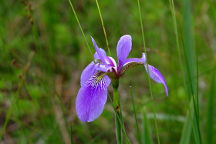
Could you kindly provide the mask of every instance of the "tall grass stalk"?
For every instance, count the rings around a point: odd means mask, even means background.
[[[185,70],[186,74],[185,75],[187,83],[189,83],[189,85],[187,85],[187,89],[190,101],[192,101],[192,107],[190,107],[190,113],[192,114],[191,118],[192,124],[193,137],[196,144],[198,144],[202,143],[201,138],[200,130],[199,125],[199,107],[198,88],[198,70],[196,52],[194,46],[193,35],[192,22],[192,18],[191,5],[190,0],[184,0],[183,3],[183,28],[184,52]],[[189,117],[191,116],[189,115],[188,115]],[[181,134],[184,135],[184,133]]]
[[[215,74],[216,70],[214,70],[212,74],[212,79],[211,86],[208,97],[208,105],[207,109],[208,107],[207,114],[207,138],[206,143],[211,144],[213,144],[214,130],[214,110],[215,108],[214,103],[215,99],[214,97],[216,94],[216,89],[215,91],[216,83],[216,78]]]
[[[142,143],[141,134],[141,133],[138,122],[137,113],[135,104],[134,100],[134,96],[132,90],[132,86],[130,86],[130,95],[132,103],[134,116],[136,128],[136,133],[138,140],[140,144]]]
[[[184,125],[181,136],[180,143],[181,144],[189,144],[190,142],[191,137],[192,125],[192,121],[194,114],[192,114],[192,110],[193,106],[192,108],[193,101],[191,100],[188,112],[187,113],[187,118],[184,124]]]
[[[146,64],[148,64],[148,56],[146,48],[145,38],[143,24],[142,19],[141,8],[140,4],[140,0],[137,0],[138,9],[139,13],[140,25],[142,34],[143,48],[143,49],[146,54]],[[153,107],[154,117],[154,123],[156,131],[157,141],[158,144],[160,144],[160,140],[159,135],[157,122],[155,109]],[[150,91],[150,95],[153,100],[154,98],[152,93],[151,82],[150,77],[148,74],[148,82]],[[147,70],[149,74],[148,66],[147,69]]]
[[[175,5],[173,0],[169,0],[171,12],[172,14],[172,18],[174,29],[176,42],[178,55],[180,67],[181,69],[181,73],[183,69],[183,61],[181,56],[181,52],[179,38],[178,28],[176,14],[175,9]],[[184,82],[185,84],[185,78],[183,78]]]
[[[181,57],[181,52],[179,40],[178,28],[176,14],[175,9],[175,5],[173,0],[169,0],[171,12],[172,13],[172,17],[174,29],[176,42],[178,55],[179,61],[180,66],[181,70],[180,72],[182,72],[182,70],[186,70],[184,68],[183,61]],[[192,109],[191,104],[192,106],[192,101],[189,103],[191,103],[189,107],[189,109],[187,113],[187,118],[183,128],[181,137],[180,142],[180,144],[188,144],[190,141],[191,134],[192,128],[192,122],[191,120],[193,115],[191,109]],[[187,82],[186,81],[184,76],[183,81],[184,79],[184,86],[186,87],[189,85],[185,83]]]
[[[98,1],[99,0],[96,0],[96,4],[98,9],[99,14],[102,26],[105,38],[108,51],[110,56],[111,56],[111,52],[109,46],[109,44],[106,31],[104,24],[103,18],[101,12],[100,7]]]
[[[68,0],[69,3],[71,7],[74,14],[76,20],[78,24],[80,30],[82,34],[85,41],[86,45],[88,48],[91,55],[93,55],[93,53],[90,47],[84,32],[79,20],[77,14],[71,1],[72,0]]]
[[[140,2],[140,0],[137,0],[138,9],[139,13],[139,17],[141,30],[142,35],[143,47],[143,51],[146,53],[147,52],[146,47],[145,38],[143,25],[142,16]]]
[[[142,142],[144,144],[153,144],[153,142],[151,132],[151,128],[149,120],[147,116],[146,110],[144,108],[143,113],[143,123],[142,121],[143,127],[143,135],[142,133],[143,137]]]

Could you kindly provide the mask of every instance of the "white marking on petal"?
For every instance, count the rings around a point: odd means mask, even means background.
[[[91,77],[86,83],[86,85],[88,85],[92,87],[93,88],[94,88],[106,89],[106,84],[103,78],[103,76],[99,75],[100,76],[95,75],[91,76]]]
[[[116,63],[115,59],[111,58],[113,57],[107,57],[109,58],[109,62],[108,60],[107,63],[112,65],[113,67],[117,67],[117,63]]]

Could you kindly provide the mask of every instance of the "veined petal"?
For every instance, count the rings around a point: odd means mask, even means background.
[[[106,72],[113,67],[109,65],[98,64],[100,63],[96,64],[96,69],[99,71]]]
[[[145,53],[142,53],[142,58],[130,58],[126,59],[124,64],[123,65],[122,70],[121,68],[121,73],[123,73],[128,69],[137,65],[144,64],[146,63],[146,57]]]
[[[128,56],[132,48],[132,39],[130,35],[125,35],[123,36],[122,36],[118,42],[117,47],[117,53],[118,61],[122,63],[124,63],[124,62]]]
[[[152,79],[156,82],[158,83],[162,83],[165,89],[166,94],[168,97],[168,88],[166,84],[166,82],[163,76],[160,72],[159,70],[154,67],[150,65],[145,64],[145,68],[151,79]]]
[[[93,62],[90,63],[90,64],[86,66],[84,70],[82,72],[80,82],[81,87],[83,87],[86,83],[91,77],[91,76],[95,75],[98,71],[104,72],[108,72],[108,70],[109,70],[113,67],[110,65],[104,65],[99,63]]]
[[[83,87],[85,85],[86,81],[88,81],[92,75],[94,75],[97,71],[96,66],[94,62],[92,62],[87,66],[86,66],[84,70],[82,72],[80,82],[81,87]]]
[[[142,53],[142,58],[129,58],[125,60],[124,65],[124,66],[128,64],[136,62],[134,63],[140,63],[145,64],[146,62],[146,57],[145,53]]]
[[[92,38],[94,37],[91,37],[93,44],[97,53],[97,55],[94,55],[97,57],[98,56],[100,60],[104,63],[106,63],[105,58],[106,60],[106,52],[102,49],[99,48],[96,43],[94,39]]]
[[[90,122],[94,120],[100,116],[103,111],[107,98],[107,89],[110,83],[110,80],[108,76],[103,76],[105,77],[101,78],[96,75],[94,75],[88,80],[86,85],[83,87],[81,87],[78,93],[76,100],[76,111],[78,116],[81,121],[86,122]]]

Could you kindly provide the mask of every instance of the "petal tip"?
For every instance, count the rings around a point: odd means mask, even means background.
[[[93,37],[91,36],[90,36],[93,43],[95,43],[95,41]]]
[[[163,87],[165,87],[165,91],[167,97],[168,95],[168,89],[167,85]]]
[[[125,35],[121,36],[117,44],[117,54],[118,60],[123,62],[124,61],[125,61],[129,54],[132,48],[132,37],[129,35]]]
[[[126,39],[130,39],[131,40],[132,39],[131,35],[127,34],[125,36],[124,34],[121,38],[122,40],[122,38]]]
[[[152,66],[148,64],[149,65],[145,64],[144,63],[145,68],[151,79],[153,79],[155,82],[163,84],[163,85],[165,89],[166,96],[168,96],[168,89],[165,78],[163,76],[160,72],[159,70]]]

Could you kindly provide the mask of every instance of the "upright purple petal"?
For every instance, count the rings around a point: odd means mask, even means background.
[[[81,87],[83,87],[85,85],[86,81],[88,81],[92,75],[93,75],[97,72],[96,65],[95,66],[94,62],[92,62],[87,66],[86,66],[84,70],[82,72],[80,82]]]
[[[105,65],[113,66],[113,67],[117,65],[115,61],[112,57],[106,56],[106,53],[103,49],[99,48],[100,53],[103,53],[104,56],[105,54],[104,58],[104,62],[100,61],[104,64]],[[94,54],[94,58],[95,60],[99,59],[100,60],[100,58],[97,52]]]
[[[132,48],[132,39],[130,35],[126,35],[122,36],[118,42],[117,47],[117,53],[118,61],[122,63],[125,61],[129,54]]]
[[[100,53],[104,56],[106,56],[106,53],[104,49],[100,48],[99,49],[100,52],[98,53]],[[97,51],[96,51],[94,55],[94,59],[100,59],[100,58]]]
[[[96,43],[94,39],[93,40],[93,36],[92,38],[91,36],[93,44],[97,53],[97,55],[94,55],[97,57],[98,56],[100,60],[104,63],[107,63],[105,62],[106,56],[106,52],[102,49],[99,48]]]
[[[78,116],[81,121],[86,122],[90,122],[94,120],[100,116],[103,111],[107,98],[107,89],[110,83],[110,78],[109,80],[108,76],[104,76],[103,78],[98,81],[98,77],[94,75],[87,81],[87,84],[83,87],[81,87],[78,93],[76,100],[76,111]]]
[[[156,82],[158,83],[162,83],[165,89],[166,94],[168,97],[168,88],[166,84],[166,82],[163,76],[160,72],[159,70],[158,70],[154,67],[150,65],[145,65],[145,68],[151,79],[152,79]]]

